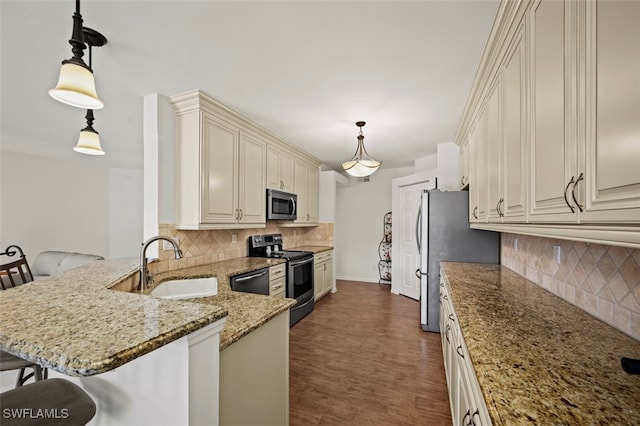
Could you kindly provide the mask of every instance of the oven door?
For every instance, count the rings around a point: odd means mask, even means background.
[[[310,294],[313,295],[314,276],[313,265],[314,259],[312,255],[301,259],[292,260],[288,262],[287,291],[287,297],[296,299],[300,301]]]

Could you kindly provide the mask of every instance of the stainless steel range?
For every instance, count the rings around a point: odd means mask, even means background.
[[[282,250],[283,243],[281,234],[251,235],[248,240],[248,253],[250,257],[256,257],[279,258],[286,259],[287,263],[287,280],[286,297],[296,299],[297,303],[290,309],[290,325],[293,325],[313,310],[314,306],[314,267],[313,263],[314,259],[312,252],[304,251],[300,251]]]

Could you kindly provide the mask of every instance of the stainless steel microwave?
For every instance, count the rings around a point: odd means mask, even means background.
[[[267,219],[272,220],[297,220],[297,195],[273,189],[267,189]]]

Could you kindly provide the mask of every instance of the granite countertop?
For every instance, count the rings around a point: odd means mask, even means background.
[[[333,250],[335,248],[332,246],[318,245],[304,245],[300,246],[296,246],[286,250],[292,250],[309,251],[314,253],[315,254],[322,252],[327,251]]]
[[[625,374],[620,365],[621,357],[640,358],[640,343],[562,299],[500,265],[486,265],[442,262],[441,272],[449,291],[465,342],[492,421],[495,425],[528,424],[552,424],[575,425],[598,424],[640,424],[640,376]]]
[[[218,280],[218,295],[206,298],[192,299],[189,301],[207,306],[217,306],[225,309],[228,313],[227,319],[220,337],[220,350],[224,349],[267,322],[288,309],[296,303],[294,299],[280,298],[248,293],[235,292],[230,289],[229,278],[232,276],[287,262],[283,259],[272,259],[253,257],[245,257],[177,270],[159,273],[154,276],[154,280],[158,285],[163,281],[178,278],[188,278],[212,276],[216,276]],[[153,286],[144,293],[150,292],[155,287]]]
[[[182,300],[165,300],[134,292],[115,291],[110,288],[137,273],[139,265],[137,257],[95,262],[14,288],[0,292],[0,312],[12,321],[3,321],[0,327],[0,349],[37,363],[53,370],[72,376],[90,376],[111,370],[225,317],[226,321],[220,337],[220,349],[222,350],[295,304],[295,300],[245,293],[232,292],[229,285],[229,276],[285,262],[279,259],[241,258],[206,265],[159,273],[154,276],[155,282],[182,277],[218,276],[218,295],[209,298]]]
[[[206,306],[185,301],[165,300],[107,289],[112,285],[128,277],[138,270],[138,259],[129,258],[105,261],[98,261],[8,290],[0,291],[0,311],[5,319],[0,326],[0,349],[37,363],[53,370],[72,376],[90,376],[111,370],[227,316],[226,308],[216,306]]]

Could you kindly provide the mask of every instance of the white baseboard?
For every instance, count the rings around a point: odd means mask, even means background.
[[[374,283],[378,283],[378,279],[373,279],[369,277],[365,278],[359,277],[351,277],[337,276],[336,279],[339,280],[354,281],[367,282]]]

